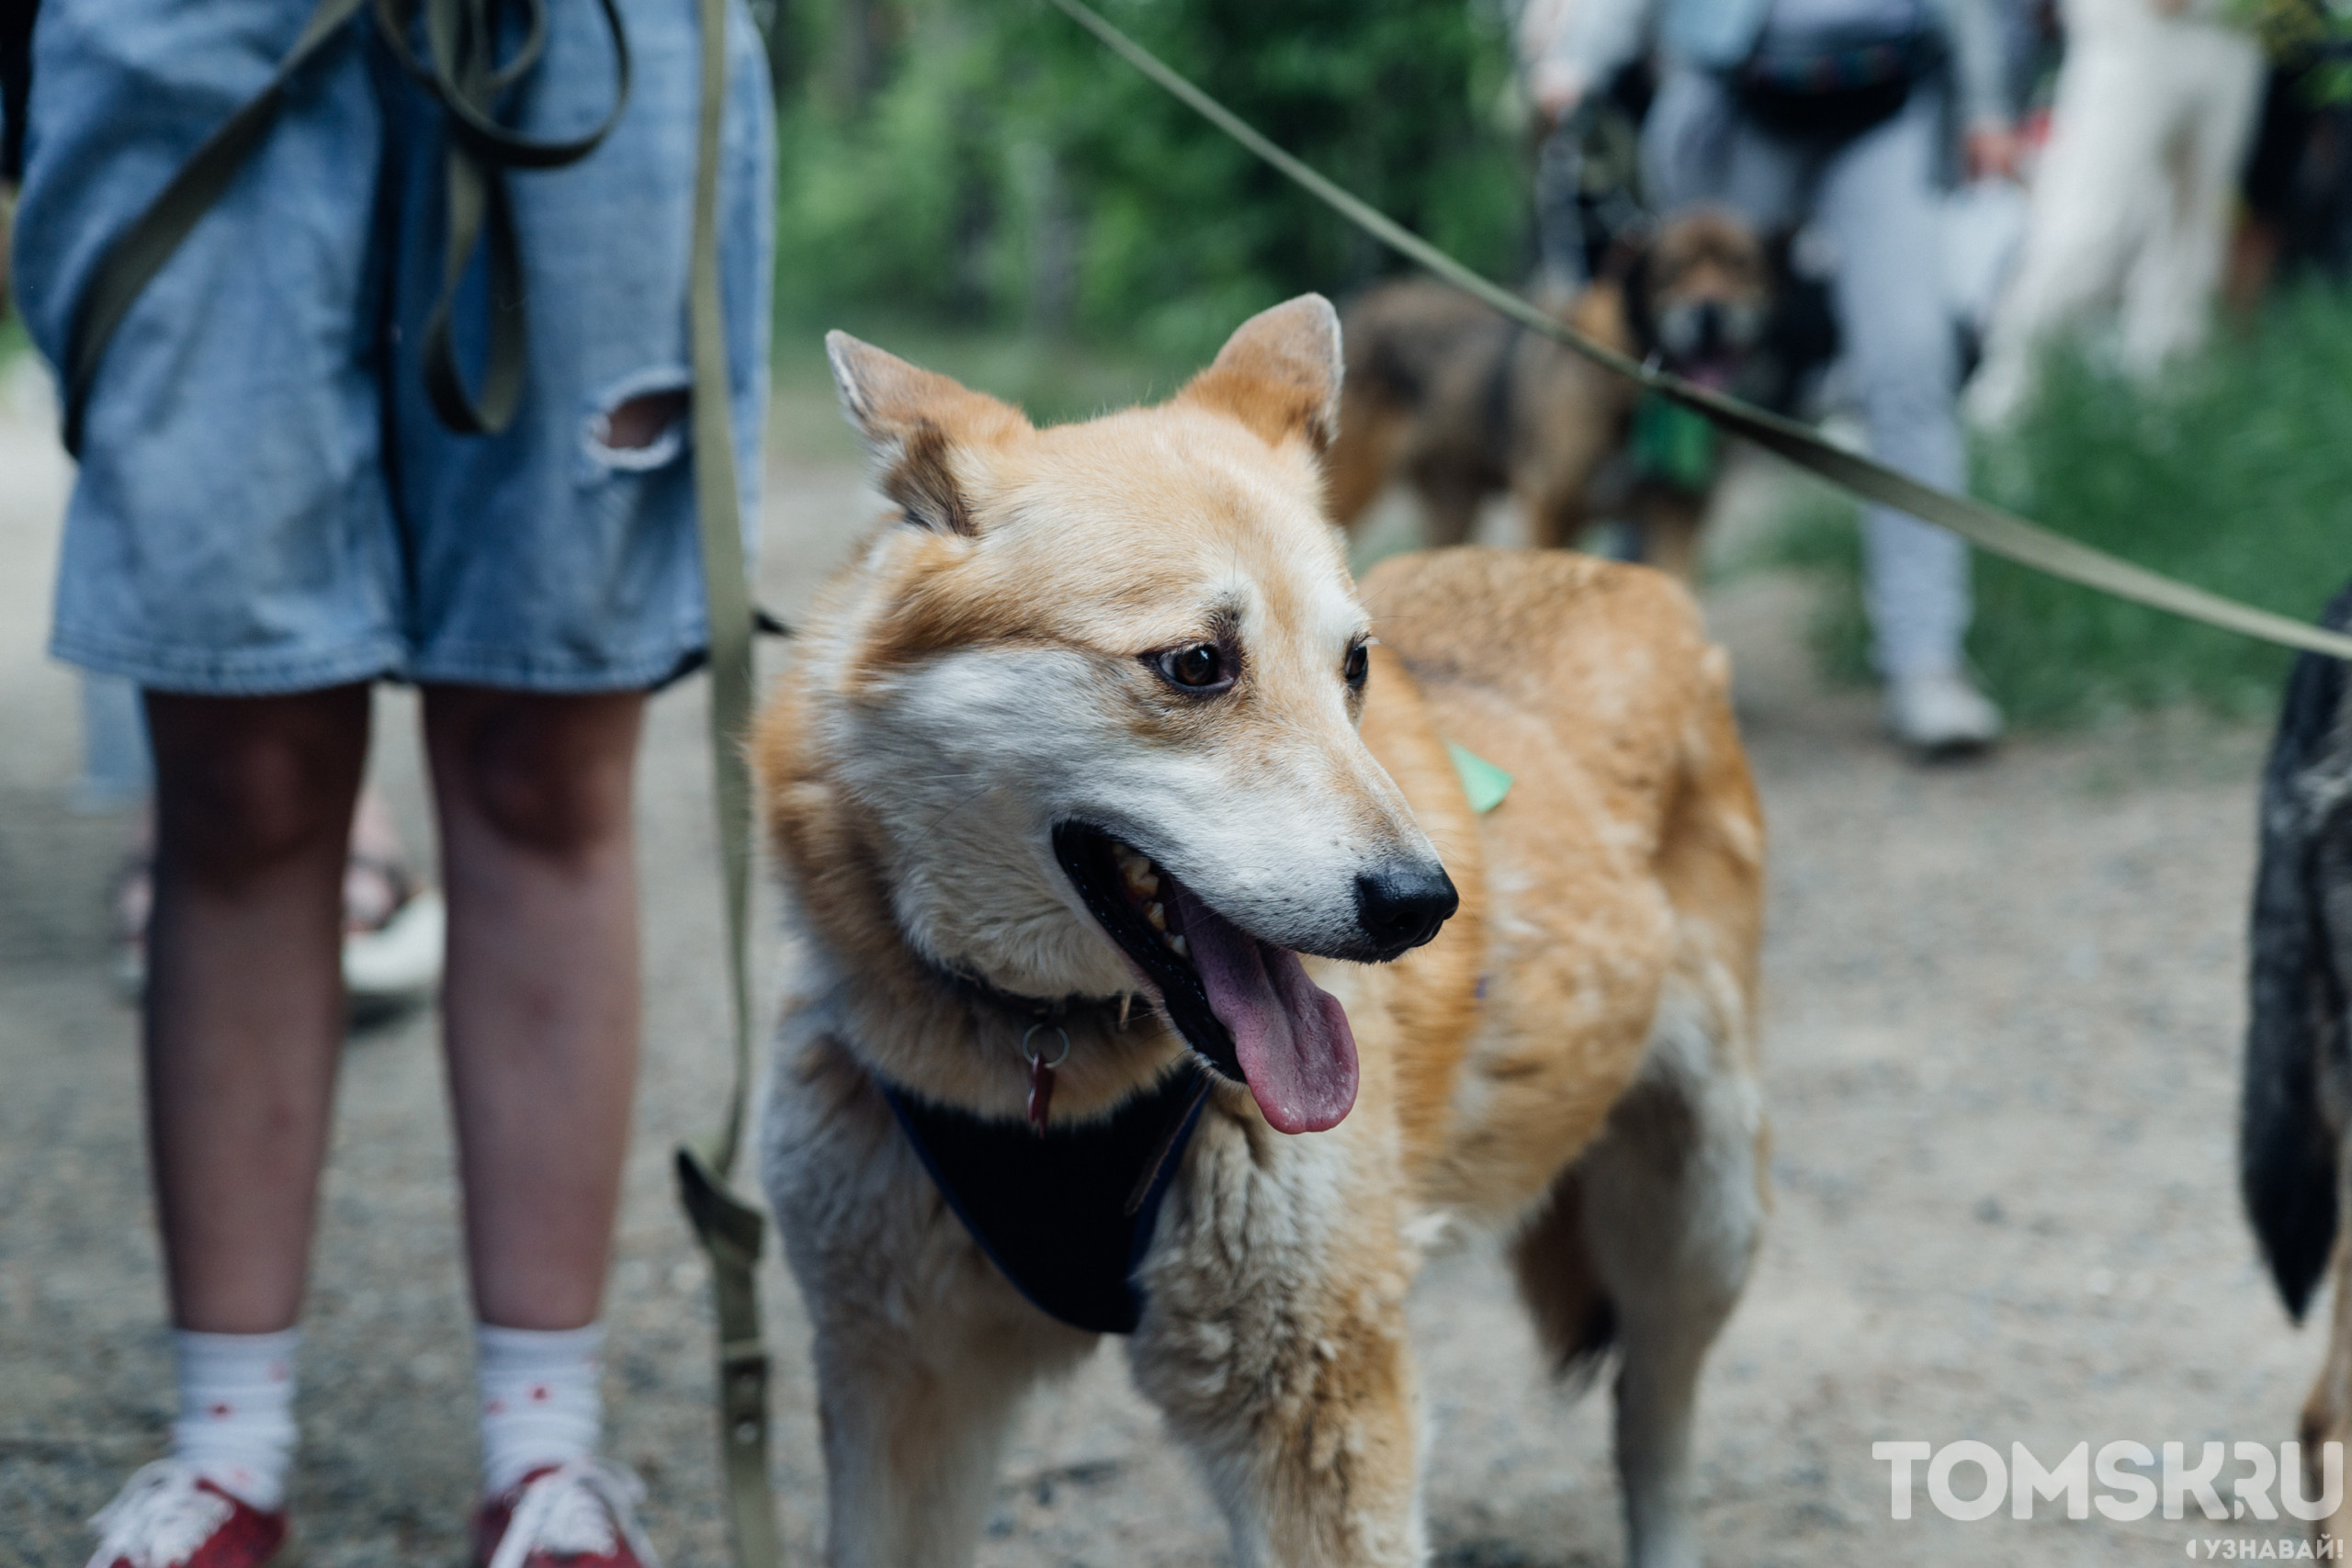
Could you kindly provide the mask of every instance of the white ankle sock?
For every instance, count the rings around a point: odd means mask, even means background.
[[[601,1433],[601,1324],[569,1331],[531,1331],[477,1325],[477,1377],[481,1398],[482,1456],[485,1494],[494,1497],[513,1488],[531,1471],[594,1454]]]
[[[299,1328],[280,1332],[245,1335],[174,1331],[180,1415],[173,1426],[172,1452],[212,1483],[265,1513],[281,1509],[296,1435],[293,1405]]]

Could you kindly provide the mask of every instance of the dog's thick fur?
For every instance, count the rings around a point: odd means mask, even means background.
[[[2305,1460],[2316,1467],[2324,1442],[2352,1444],[2352,1254],[2340,1236],[2347,1136],[2352,1136],[2352,682],[2340,660],[2306,653],[2292,673],[2262,788],[2260,862],[2252,918],[2251,1018],[2245,1064],[2240,1145],[2242,1185],[2250,1217],[2290,1313],[2300,1321],[2333,1254],[2336,1276],[2327,1360],[2301,1416]],[[2352,586],[2330,606],[2324,624],[2340,630],[2352,626]],[[2332,1538],[2352,1533],[2352,1504],[2317,1527]],[[2305,1495],[2317,1495],[2317,1469]]]
[[[1631,384],[1442,283],[1407,282],[1378,288],[1353,303],[1346,318],[1347,375],[1339,443],[1330,459],[1330,506],[1335,521],[1351,526],[1392,478],[1406,478],[1422,500],[1429,542],[1441,547],[1464,543],[1487,496],[1508,492],[1520,505],[1536,546],[1573,545],[1585,524],[1597,477],[1625,446],[1638,391]],[[1699,206],[1670,219],[1630,250],[1619,271],[1589,287],[1564,314],[1568,325],[1638,360],[1655,355],[1675,371],[1723,382],[1739,372],[1770,321],[1774,292],[1767,252],[1750,228],[1726,209]],[[1624,502],[1641,535],[1643,560],[1691,581],[1707,495],[1654,478],[1640,478]]]
[[[1385,865],[1444,863],[1461,902],[1437,937],[1389,964],[1310,963],[1351,1021],[1362,1075],[1352,1111],[1329,1132],[1278,1134],[1244,1087],[1220,1082],[1187,1149],[1138,1278],[1148,1295],[1131,1367],[1225,1506],[1241,1563],[1413,1564],[1426,1551],[1417,1477],[1424,1435],[1403,1303],[1424,1246],[1453,1220],[1504,1235],[1543,1343],[1564,1369],[1616,1347],[1619,1451],[1634,1562],[1692,1564],[1690,1418],[1702,1359],[1746,1280],[1763,1220],[1763,1122],[1751,1056],[1763,849],[1759,812],[1726,700],[1727,668],[1682,590],[1657,573],[1569,555],[1464,549],[1394,559],[1356,589],[1321,504],[1321,458],[1338,413],[1338,320],[1312,295],[1246,322],[1215,362],[1169,403],[1039,431],[1011,408],[837,334],[836,377],[903,516],[881,525],[824,592],[756,737],[756,764],[799,958],[773,1059],[763,1124],[763,1176],[814,1329],[836,1568],[967,1562],[1023,1392],[1087,1355],[1096,1341],[1038,1313],[998,1273],[943,1201],[876,1088],[883,1078],[931,1100],[1016,1123],[1024,1100],[1023,1016],[944,970],[1023,998],[1115,998],[1140,972],[1090,915],[1051,845],[1056,824],[1080,819],[1119,834],[1255,938],[1312,954],[1359,951],[1357,879]],[[1103,1008],[1072,1011],[1054,1121],[1091,1120],[1160,1078],[1187,1048],[1148,1002],[1122,1029]],[[1154,651],[1216,637],[1230,645],[1242,676],[1220,696],[1182,693],[1153,672]],[[1516,776],[1500,807],[1474,817],[1445,750],[1453,739]],[[1379,633],[1361,696],[1342,675],[1365,631]]]

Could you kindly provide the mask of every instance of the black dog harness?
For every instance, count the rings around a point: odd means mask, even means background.
[[[1155,1089],[1121,1105],[1107,1121],[1035,1133],[1026,1122],[991,1119],[929,1102],[893,1084],[879,1082],[886,1100],[945,1201],[989,1258],[1023,1296],[1051,1317],[1091,1333],[1128,1334],[1138,1326],[1145,1301],[1133,1278],[1153,1236],[1159,1213],[1207,1098],[1211,1077],[1190,1055]]]

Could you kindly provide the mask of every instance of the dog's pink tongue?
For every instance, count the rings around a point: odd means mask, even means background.
[[[1185,941],[1216,1015],[1232,1035],[1248,1085],[1270,1124],[1286,1134],[1320,1131],[1338,1124],[1351,1108],[1358,1089],[1358,1059],[1351,1031],[1340,1003],[1308,979],[1296,953],[1259,942],[1205,908],[1197,898],[1186,897],[1182,908]]]

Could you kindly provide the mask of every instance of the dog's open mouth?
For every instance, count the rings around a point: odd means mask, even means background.
[[[1062,823],[1053,830],[1055,854],[1089,909],[1158,995],[1167,1015],[1191,1048],[1219,1073],[1246,1083],[1270,1124],[1285,1133],[1321,1131],[1340,1122],[1352,1107],[1358,1088],[1358,1059],[1352,1034],[1340,1002],[1308,980],[1296,953],[1261,942],[1220,916],[1153,860],[1108,834],[1081,823]]]
[[[1696,357],[1675,367],[1677,374],[1702,388],[1715,392],[1728,392],[1737,378],[1742,364],[1736,357]]]

